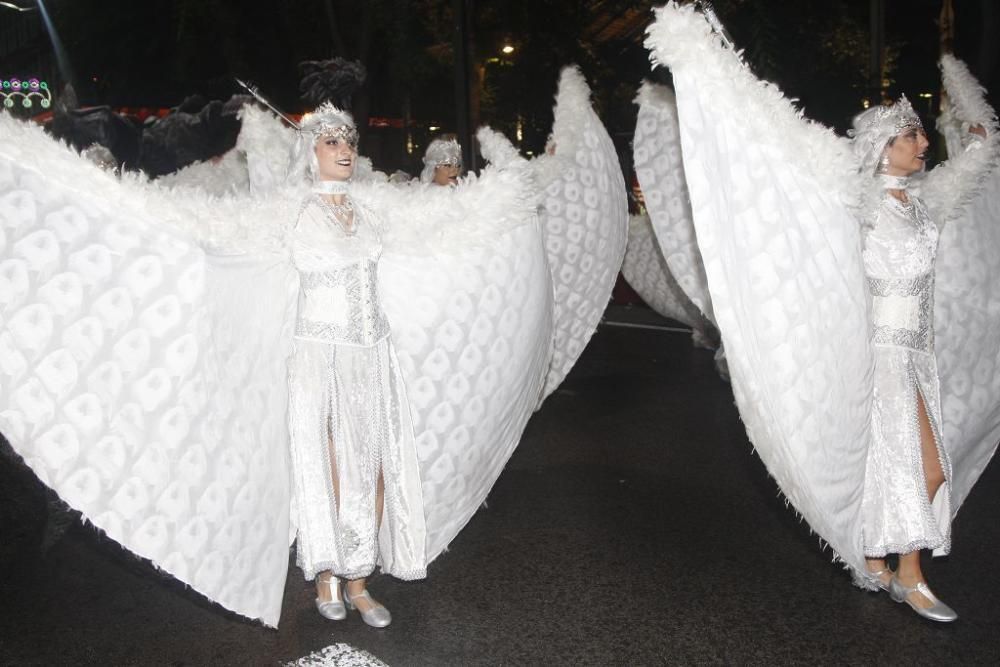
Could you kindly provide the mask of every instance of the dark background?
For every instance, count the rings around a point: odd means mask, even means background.
[[[353,110],[365,135],[363,149],[382,168],[415,167],[431,134],[456,130],[454,51],[456,1],[450,0],[307,0],[259,2],[228,0],[48,0],[44,5],[65,51],[61,68],[38,10],[22,13],[0,8],[0,77],[43,77],[57,91],[71,77],[82,105],[108,104],[117,107],[173,107],[193,92],[221,100],[237,92],[234,75],[251,80],[282,109],[297,113],[305,106],[299,96],[299,61],[339,56],[363,62],[369,72],[366,84],[355,96]],[[634,95],[643,76],[669,81],[667,72],[652,73],[642,41],[653,3],[616,0],[464,0],[470,16],[472,123],[494,125],[532,154],[542,149],[551,123],[551,104],[560,67],[578,63],[592,86],[598,110],[620,148],[626,149],[635,121]],[[871,0],[717,0],[716,9],[756,72],[801,101],[808,115],[843,131],[868,92]],[[907,94],[923,114],[933,115],[937,101],[939,40],[937,21],[944,0],[884,0],[887,95]],[[1000,11],[992,0],[954,0],[956,30],[955,51],[990,90],[999,90],[997,35]],[[368,127],[371,118],[394,120],[397,127]],[[37,7],[37,0],[15,0],[23,7]],[[503,43],[516,47],[510,55],[500,53]],[[934,93],[934,99],[920,99],[919,93]]]

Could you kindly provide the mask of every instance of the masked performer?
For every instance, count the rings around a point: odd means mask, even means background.
[[[995,450],[998,430],[997,410],[979,411],[975,405],[1000,406],[996,384],[957,374],[953,358],[935,358],[935,338],[950,342],[966,325],[952,320],[934,321],[934,289],[939,230],[959,218],[996,164],[996,120],[979,87],[962,64],[950,56],[942,59],[942,74],[956,113],[983,140],[927,174],[922,173],[927,142],[915,113],[905,99],[892,106],[872,108],[856,117],[852,143],[806,121],[772,85],[758,81],[724,43],[729,41],[692,8],[671,4],[660,11],[647,39],[655,61],[670,66],[676,90],[684,163],[696,229],[714,309],[727,351],[735,396],[752,442],[787,497],[854,573],[859,586],[886,591],[928,620],[953,621],[957,614],[930,592],[919,566],[919,550],[950,551],[952,517]],[[997,349],[970,339],[966,353],[994,362]],[[992,328],[1000,325],[995,311],[988,308],[969,317],[987,317]],[[886,554],[900,554],[898,571],[892,574],[885,565]],[[969,382],[977,385],[977,401],[965,400]]]
[[[453,186],[457,184],[462,168],[462,151],[461,146],[453,135],[445,135],[431,141],[425,153],[423,160],[424,167],[420,176],[421,182],[444,186]]]
[[[378,217],[347,193],[357,157],[357,131],[349,115],[328,104],[302,119],[297,160],[308,163],[315,190],[304,202],[290,241],[300,280],[299,308],[289,376],[290,404],[289,419],[295,503],[294,519],[298,527],[297,560],[307,578],[317,577],[317,608],[324,617],[337,620],[346,617],[346,608],[357,608],[368,625],[385,628],[392,620],[389,611],[370,597],[364,583],[379,563],[385,572],[407,580],[425,577],[425,528],[418,467],[404,385],[389,336],[389,324],[380,302],[377,273],[381,249]],[[348,580],[342,592],[337,578]]]

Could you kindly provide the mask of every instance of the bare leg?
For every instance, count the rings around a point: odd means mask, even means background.
[[[918,392],[917,399],[917,410],[921,433],[922,462],[925,476],[928,499],[932,501],[944,480],[944,476],[939,457],[937,447],[922,396]],[[900,555],[897,576],[900,582],[910,588],[920,582],[927,582],[921,570],[919,550]],[[923,608],[929,608],[933,603],[917,591],[909,595],[910,602]]]

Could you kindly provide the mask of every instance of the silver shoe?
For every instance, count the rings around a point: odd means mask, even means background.
[[[315,600],[315,605],[321,616],[330,620],[342,620],[346,618],[347,612],[344,601],[341,598],[339,582],[336,577],[331,577],[325,581],[317,578],[318,584],[325,584],[329,587],[331,600],[321,600],[318,596]]]
[[[355,595],[348,594],[345,598],[345,603],[348,609],[357,609],[361,615],[364,622],[372,627],[383,628],[389,625],[392,619],[389,610],[371,597],[366,589],[361,594]],[[370,602],[371,606],[367,611],[363,611],[357,608],[353,601],[362,597]]]
[[[905,602],[919,615],[930,620],[940,622],[952,622],[958,619],[957,613],[935,596],[924,582],[918,582],[914,587],[907,587],[900,582],[895,574],[890,581],[889,592],[892,599],[898,603]],[[931,607],[925,608],[919,606],[910,601],[908,596],[915,592],[921,594],[933,603]]]

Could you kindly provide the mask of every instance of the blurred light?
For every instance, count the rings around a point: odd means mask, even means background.
[[[516,125],[516,138],[519,143],[523,141],[523,122],[521,117],[518,117]]]
[[[933,97],[932,93],[928,93],[924,92],[926,93],[921,93],[920,92],[919,97],[925,99],[930,99]]]
[[[862,100],[862,107],[867,110],[870,106],[870,101],[867,97]]]
[[[406,149],[408,154],[412,155],[415,147],[412,139],[412,135],[407,134]]]
[[[433,131],[437,131],[441,129],[440,126],[431,125],[428,129],[433,132]]]
[[[505,44],[501,49],[501,52],[506,55],[510,55],[511,54],[515,51],[515,47],[509,44]]]
[[[38,7],[22,7],[15,4],[11,2],[0,1],[0,6],[20,12],[25,12],[34,11]]]

